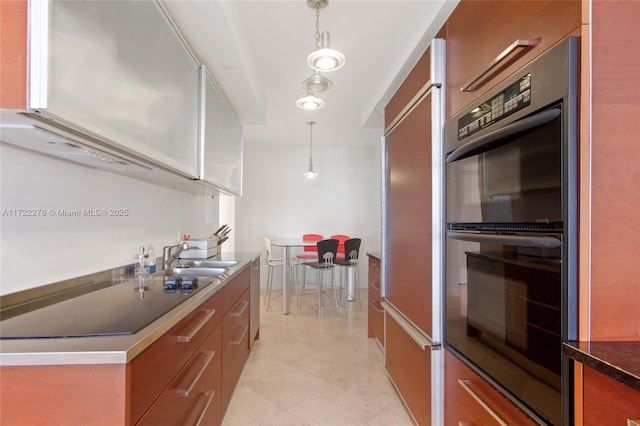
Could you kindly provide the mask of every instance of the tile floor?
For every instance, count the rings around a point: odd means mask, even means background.
[[[282,302],[280,297],[273,299],[268,313],[262,306],[261,315],[260,339],[256,341],[239,380],[223,421],[223,426],[298,425],[350,426],[355,425],[400,426],[414,424],[401,402],[384,369],[383,354],[375,342],[367,337],[367,314],[366,305],[359,309],[355,303],[350,303],[349,310],[338,315],[326,306],[323,320],[309,307],[298,311],[293,303],[290,315],[281,315]]]

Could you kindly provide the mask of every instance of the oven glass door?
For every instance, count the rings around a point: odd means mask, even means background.
[[[556,105],[530,117],[536,125],[520,130],[516,126],[515,134],[504,137],[497,137],[464,146],[449,155],[447,166],[447,223],[558,223],[563,221],[562,186],[562,105]],[[544,119],[536,121],[539,116]]]
[[[447,277],[446,336],[447,344],[473,364],[482,373],[508,391],[518,402],[553,424],[562,424],[561,393],[561,276],[560,247],[548,248],[555,245],[561,246],[562,235],[538,234],[527,244],[528,235],[517,235],[525,246],[513,246],[511,241],[501,245],[492,235],[488,242],[477,242],[465,235],[459,237],[450,231],[447,241]],[[530,247],[544,244],[546,248]]]

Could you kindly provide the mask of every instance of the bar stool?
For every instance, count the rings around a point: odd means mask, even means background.
[[[296,297],[299,297],[298,290],[297,286],[299,281],[298,278],[298,267],[304,262],[314,261],[317,257],[317,244],[305,246],[303,248],[304,253],[298,254],[295,257],[294,262],[292,265],[294,269],[293,277],[296,287]],[[310,234],[304,234],[301,239],[305,242],[311,242],[316,243],[324,239],[323,235],[317,234],[312,233]]]
[[[336,257],[337,250],[339,242],[335,239],[327,239],[318,242],[317,245],[318,254],[315,262],[303,262],[302,265],[304,267],[303,272],[302,292],[299,301],[300,305],[304,296],[304,292],[307,284],[306,277],[306,273],[307,269],[313,269],[317,271],[317,286],[318,314],[321,319],[323,317],[324,297],[326,288],[325,281],[328,281],[327,273],[331,279],[331,285],[337,313],[341,313],[336,292],[337,287],[334,284],[334,280],[333,273],[335,269],[334,261]]]
[[[342,286],[345,282],[345,292],[347,302],[357,299],[360,309],[362,306],[358,290],[359,286],[359,270],[358,265],[359,251],[361,244],[361,238],[352,238],[344,242],[345,253],[345,257],[336,261],[335,264],[341,267],[347,279],[343,279],[344,276],[341,272],[340,279],[340,296],[342,296]],[[350,279],[352,273],[354,279]]]
[[[337,239],[339,242],[339,244],[337,252],[338,256],[336,260],[345,258],[344,253],[345,255],[345,243],[349,238],[350,240],[350,236],[342,234],[336,234],[329,237],[332,239]]]
[[[278,266],[283,267],[283,274],[287,272],[284,269],[284,258],[276,258],[272,257],[272,250],[271,241],[269,237],[264,237],[265,244],[267,257],[266,262],[268,266],[267,283],[267,293],[265,297],[264,305],[266,306],[266,310],[268,311],[270,303],[272,287],[273,275],[273,269]]]

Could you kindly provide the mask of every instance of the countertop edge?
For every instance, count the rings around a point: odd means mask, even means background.
[[[598,356],[590,352],[579,347],[581,345],[591,346],[591,342],[563,342],[563,352],[566,356],[587,366],[639,392],[640,392],[640,377],[619,365],[613,360]],[[613,347],[623,345],[627,342],[596,342],[600,345],[605,345],[609,344]],[[633,345],[640,345],[640,342],[628,342]]]
[[[55,339],[0,340],[0,367],[42,365],[119,364],[125,364],[133,359],[169,330],[217,292],[251,264],[255,260],[260,257],[260,253],[232,253],[227,255],[223,254],[222,259],[241,257],[240,264],[230,269],[228,276],[217,285],[210,285],[197,294],[192,298],[177,306],[135,334],[122,336],[81,337],[77,338]],[[72,346],[66,351],[63,346]]]

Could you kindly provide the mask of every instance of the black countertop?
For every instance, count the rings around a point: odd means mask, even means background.
[[[36,311],[59,314],[59,310],[51,311],[48,306],[68,306],[63,302],[67,300],[75,306],[79,301],[98,298],[105,302],[102,310],[124,309],[124,314],[132,309],[154,311],[152,316],[161,315],[147,324],[148,318],[133,326],[127,323],[123,329],[118,322],[116,332],[95,333],[96,323],[85,310],[82,318],[76,317],[72,311],[64,320],[85,322],[94,329],[89,333],[74,333],[74,337],[62,337],[57,330],[46,337],[41,333],[35,338],[10,338],[0,340],[0,366],[83,364],[114,364],[127,363],[197,308],[259,258],[260,253],[224,253],[220,260],[237,260],[237,266],[228,268],[227,273],[218,277],[202,277],[202,285],[191,293],[164,294],[162,273],[150,276],[144,286],[149,288],[141,295],[138,282],[126,273],[127,267],[120,267],[90,275],[71,280],[74,286],[88,287],[88,291],[70,292],[66,281],[47,285],[47,297],[37,292],[37,299],[47,299],[45,306],[35,303],[37,309],[10,313],[0,322],[6,324],[22,317],[36,315],[39,321],[50,321]],[[126,307],[107,302],[112,291],[126,297]],[[0,299],[0,302],[17,301],[10,295]],[[97,287],[91,283],[105,280],[106,287],[100,283]],[[24,294],[29,297],[36,296],[28,289]],[[178,304],[172,303],[172,299],[180,299]],[[23,333],[18,333],[16,337],[25,337]],[[62,294],[61,301],[57,296],[58,292]],[[20,304],[30,301],[20,299]],[[148,300],[151,306],[144,306]]]
[[[640,342],[567,342],[563,344],[563,351],[565,355],[583,364],[640,392]]]

